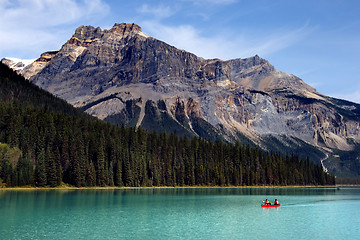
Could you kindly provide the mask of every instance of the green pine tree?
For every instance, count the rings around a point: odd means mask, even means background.
[[[41,150],[36,159],[35,170],[35,185],[41,187],[42,187],[46,186],[47,182],[46,169],[45,158],[45,154],[44,150]]]

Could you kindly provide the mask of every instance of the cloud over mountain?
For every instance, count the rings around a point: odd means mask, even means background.
[[[5,0],[0,2],[0,36],[1,34],[0,43],[2,47],[0,50],[0,55],[5,56],[14,52],[18,52],[18,57],[22,57],[30,55],[36,56],[45,49],[55,49],[60,47],[64,40],[68,38],[65,28],[72,25],[78,21],[86,21],[90,19],[99,18],[108,13],[109,7],[103,0],[92,0],[94,1],[84,0],[79,1],[73,0],[17,0],[13,1]]]

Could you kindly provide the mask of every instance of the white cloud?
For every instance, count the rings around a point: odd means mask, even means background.
[[[176,12],[170,6],[160,5],[152,7],[147,4],[143,4],[137,11],[140,13],[153,15],[153,17],[158,18],[166,18],[171,16]]]
[[[234,3],[238,1],[239,0],[184,0],[182,1],[192,2],[197,5],[205,5],[209,4],[218,5],[226,5]]]
[[[255,33],[247,33],[246,35],[236,34],[229,32],[219,32],[216,34],[209,37],[204,36],[201,31],[190,25],[169,26],[153,20],[142,22],[143,30],[150,35],[174,46],[196,54],[201,57],[208,58],[232,59],[241,57],[242,58],[253,56],[257,54],[262,57],[266,57],[271,54],[284,49],[292,45],[301,40],[314,30],[305,25],[299,29],[291,30],[280,30],[269,35],[262,36]]]
[[[247,48],[249,53],[255,52],[263,56],[267,56],[269,55],[287,48],[301,41],[314,31],[315,31],[316,27],[309,27],[307,23],[301,27],[297,29],[273,30],[274,31],[268,35],[270,36],[250,36],[246,41],[246,43],[249,44]],[[252,42],[253,46],[250,46]]]
[[[150,21],[146,21],[141,24],[144,32],[147,32],[152,36],[169,44],[181,49],[194,53],[200,57],[209,58],[213,58],[219,55],[226,50],[221,46],[224,44],[223,39],[219,38],[210,38],[202,37],[199,33],[199,31],[190,25],[182,25],[173,27],[164,25],[158,22]],[[229,41],[227,44],[231,44]]]
[[[80,1],[70,0],[17,0],[10,3],[7,1],[0,2],[0,10],[2,13],[0,19],[2,28],[10,28],[14,26],[22,27],[27,26],[34,28],[39,28],[43,27],[56,26],[62,24],[69,23],[82,18],[94,15],[100,15],[106,13],[110,8],[100,0],[84,0]]]
[[[359,103],[360,105],[360,90],[356,90],[354,91],[346,94],[342,93],[339,93],[329,94],[330,96],[341,99],[345,99],[349,101],[356,102],[354,103]]]
[[[0,0],[0,10],[1,14],[0,19],[0,58],[5,54],[12,51],[17,52],[23,51],[29,53],[39,49],[30,49],[36,46],[43,48],[51,45],[58,46],[64,43],[64,37],[67,37],[69,33],[65,36],[61,27],[68,24],[73,24],[81,20],[86,20],[103,16],[109,11],[109,7],[101,0],[17,0],[13,1],[7,0]],[[16,57],[25,57],[23,56],[13,56]],[[41,52],[37,52],[39,55]]]

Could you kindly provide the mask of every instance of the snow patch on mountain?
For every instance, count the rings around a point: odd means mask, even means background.
[[[11,57],[6,57],[1,60],[1,62],[2,62],[9,66],[11,68],[16,71],[20,71],[24,69],[27,66],[34,62],[37,59],[22,59]]]

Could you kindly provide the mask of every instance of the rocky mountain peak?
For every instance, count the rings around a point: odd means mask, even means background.
[[[137,33],[142,32],[142,30],[140,26],[134,23],[115,23],[113,27],[110,30],[110,32],[114,33],[118,33],[122,35],[127,35],[131,33]]]
[[[248,61],[253,63],[253,65],[269,64],[270,63],[266,60],[260,57],[256,54],[255,56],[248,58]]]
[[[101,38],[101,37],[103,34],[103,32],[100,27],[94,28],[96,27],[90,26],[79,26],[75,31],[75,35],[74,33],[73,37],[83,40],[92,40],[96,38]]]
[[[96,28],[92,26],[81,26],[76,29],[74,35],[69,39],[67,43],[74,45],[83,47],[87,47],[93,42],[95,42],[105,37],[106,38],[110,36],[110,38],[117,37],[124,38],[128,37],[141,36],[147,38],[148,36],[142,32],[141,27],[134,23],[115,23],[113,27],[109,30],[103,30],[99,27]]]

